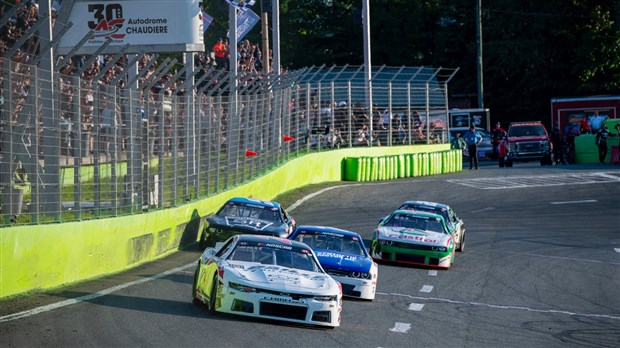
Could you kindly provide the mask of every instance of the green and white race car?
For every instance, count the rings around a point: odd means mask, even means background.
[[[414,200],[406,201],[399,206],[397,210],[410,210],[430,212],[441,215],[443,217],[452,233],[456,246],[456,252],[463,252],[465,244],[465,226],[463,220],[457,216],[453,209],[449,205],[440,203]]]
[[[381,221],[373,234],[371,248],[371,255],[374,260],[428,266],[447,269],[453,265],[455,256],[455,244],[451,230],[442,216],[434,213],[406,210],[396,210]]]

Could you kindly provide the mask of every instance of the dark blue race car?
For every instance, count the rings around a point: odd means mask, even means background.
[[[218,242],[224,241],[233,236],[239,234],[249,234],[275,236],[283,238],[287,238],[294,229],[296,225],[295,221],[278,202],[249,198],[235,197],[230,199],[214,214],[206,218],[205,225],[199,240],[199,245],[202,250],[208,247],[213,246]]]
[[[375,296],[378,272],[378,266],[372,259],[364,245],[363,240],[358,233],[332,227],[314,226],[298,226],[289,238],[307,244],[316,254],[323,269],[331,276],[342,284],[342,291],[344,296],[354,297],[369,300],[373,300]]]

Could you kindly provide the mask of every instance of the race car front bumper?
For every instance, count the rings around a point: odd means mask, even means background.
[[[230,287],[221,288],[218,294],[216,309],[219,312],[284,321],[304,324],[333,327],[340,326],[341,314],[342,295],[327,296],[296,294],[287,294],[283,292],[269,291],[262,291],[261,289],[244,286],[240,286],[231,283]]]

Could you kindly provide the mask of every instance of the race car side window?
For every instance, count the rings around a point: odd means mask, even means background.
[[[220,249],[216,254],[215,256],[218,257],[220,257],[226,253],[230,248],[234,239],[232,238],[230,238]]]
[[[290,220],[290,219],[287,213],[283,207],[281,205],[280,207],[280,211],[281,215],[284,219],[285,222],[289,222]]]

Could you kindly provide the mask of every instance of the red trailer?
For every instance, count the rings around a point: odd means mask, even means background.
[[[551,119],[552,125],[557,122],[563,133],[566,134],[570,128],[574,128],[577,134],[584,130],[589,128],[591,132],[596,132],[602,125],[605,120],[620,118],[620,96],[592,96],[590,97],[557,98],[551,99]]]

